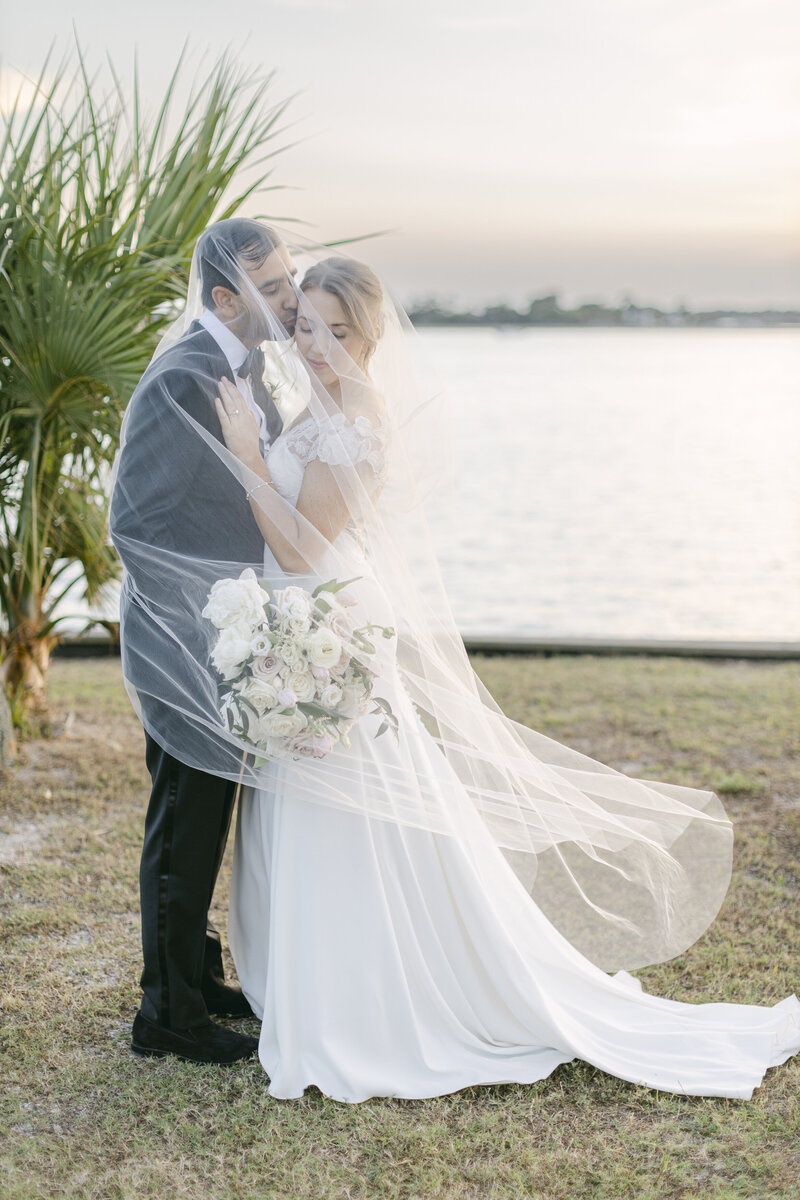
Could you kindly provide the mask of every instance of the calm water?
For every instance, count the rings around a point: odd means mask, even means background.
[[[582,329],[503,332],[492,330],[422,331],[426,350],[454,400],[455,517],[451,529],[438,535],[445,577],[461,631],[475,633],[800,640],[800,332],[793,330],[706,330]]]
[[[460,629],[465,633],[768,640],[800,640],[800,330],[535,330],[504,333],[488,330],[421,331],[424,349],[453,398],[455,497],[450,521],[436,528],[444,574]]]

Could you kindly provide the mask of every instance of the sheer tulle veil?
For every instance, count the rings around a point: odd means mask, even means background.
[[[185,309],[161,343],[126,412],[112,500],[111,531],[125,568],[122,593],[123,669],[129,690],[150,734],[178,759],[202,770],[258,787],[268,781],[275,766],[227,726],[219,710],[220,678],[210,662],[216,628],[202,615],[212,584],[250,568],[263,578],[265,565],[249,506],[256,503],[291,553],[270,583],[285,587],[287,570],[307,589],[326,579],[355,580],[348,589],[363,620],[393,627],[397,637],[381,641],[382,677],[398,680],[453,773],[451,798],[415,774],[402,778],[379,770],[380,739],[371,757],[340,748],[326,763],[326,788],[319,788],[318,760],[301,758],[282,765],[292,772],[292,787],[315,802],[471,843],[489,835],[544,913],[570,942],[603,969],[631,968],[675,956],[698,938],[718,911],[730,879],[732,834],[722,806],[713,793],[628,777],[505,717],[473,672],[447,600],[429,527],[429,508],[446,486],[448,429],[459,405],[448,405],[407,318],[386,288],[363,309],[375,335],[368,362],[353,362],[314,307],[315,290],[302,288],[308,270],[341,252],[311,247],[291,247],[300,320],[315,330],[316,350],[341,383],[333,396],[301,356],[289,332],[258,288],[253,266],[279,243],[274,233],[251,221],[256,246],[232,251],[224,221],[206,231],[195,253]],[[265,378],[287,427],[301,415],[324,429],[327,444],[340,442],[318,484],[348,515],[344,528],[329,540],[271,486],[253,488],[260,481],[225,447],[212,406],[219,382],[202,323],[212,269],[242,298],[243,322],[234,333],[265,351]],[[373,454],[353,453],[354,438],[370,438]],[[217,541],[206,538],[209,516],[213,515]],[[475,588],[492,588],[493,581],[476,576]]]

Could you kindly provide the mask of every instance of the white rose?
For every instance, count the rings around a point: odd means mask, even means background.
[[[312,664],[330,668],[337,664],[342,654],[342,644],[338,636],[329,629],[320,626],[306,641],[306,649]]]
[[[334,709],[340,702],[343,698],[343,692],[341,688],[333,683],[329,683],[322,691],[319,696],[319,701],[324,707]]]
[[[231,679],[237,674],[243,663],[250,655],[250,637],[243,638],[238,629],[224,629],[219,636],[211,652],[211,660],[214,666],[225,679]]]
[[[306,727],[307,721],[305,715],[298,711],[290,713],[275,712],[266,714],[260,721],[260,727],[263,734],[271,738],[289,738],[294,737]]]
[[[246,568],[238,579],[224,579],[216,582],[212,588],[206,605],[201,614],[221,629],[236,625],[249,627],[251,630],[265,618],[264,606],[269,600],[269,595],[259,584],[252,568]]]
[[[296,625],[309,626],[312,608],[311,598],[305,590],[297,586],[288,586],[275,594],[275,604],[279,613],[289,621]]]
[[[249,646],[252,640],[252,629],[248,624],[241,622],[235,622],[219,632],[234,635],[241,640],[247,641]]]
[[[293,672],[289,677],[287,683],[287,687],[293,691],[298,701],[307,701],[312,699],[315,693],[316,688],[315,681],[308,670],[300,672]]]
[[[278,692],[274,685],[267,680],[255,677],[248,682],[242,694],[262,713],[275,707],[278,701]]]
[[[357,717],[361,712],[365,702],[365,693],[363,687],[357,684],[352,684],[345,686],[342,690],[342,695],[338,710],[344,715],[350,717]]]
[[[279,653],[286,667],[288,667],[290,672],[301,672],[305,670],[307,664],[299,647],[294,643],[291,642],[280,647]]]

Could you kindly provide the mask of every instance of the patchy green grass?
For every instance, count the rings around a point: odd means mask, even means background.
[[[0,819],[0,919],[2,926],[0,1193],[7,1200],[175,1198],[458,1200],[633,1198],[637,1200],[789,1200],[797,1197],[800,1174],[800,1061],[772,1071],[752,1102],[679,1098],[635,1088],[575,1062],[538,1085],[477,1088],[429,1101],[374,1100],[359,1106],[336,1105],[312,1089],[299,1101],[273,1101],[256,1062],[224,1069],[133,1058],[128,1049],[129,1026],[138,1002],[138,852],[147,791],[142,734],[120,685],[118,661],[55,662],[51,690],[55,709],[75,713],[59,740],[27,743],[17,775],[5,781]],[[632,774],[720,789],[737,827],[736,874],[717,924],[679,959],[641,973],[645,988],[680,999],[774,1002],[800,987],[800,669],[797,664],[709,663],[673,659],[475,658],[480,675],[510,715]],[[229,859],[216,898],[215,917],[224,929]]]

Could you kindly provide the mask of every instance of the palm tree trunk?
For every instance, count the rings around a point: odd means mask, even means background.
[[[53,648],[56,638],[38,634],[35,623],[27,620],[10,631],[7,641],[7,650],[3,665],[5,684],[12,698],[23,697],[22,709],[39,723],[45,721],[48,715],[47,696],[47,673]]]
[[[4,770],[13,763],[16,748],[13,724],[11,712],[4,687],[0,683],[0,779]]]

